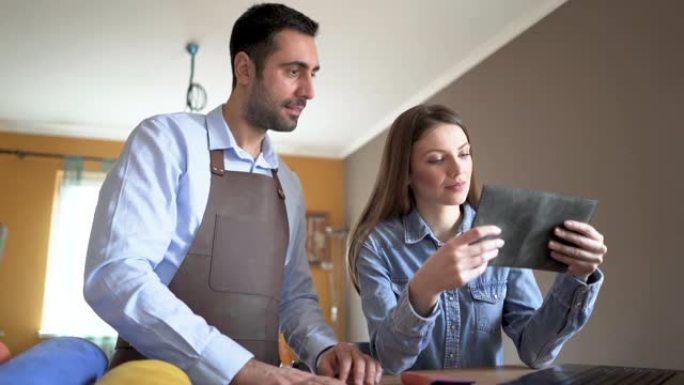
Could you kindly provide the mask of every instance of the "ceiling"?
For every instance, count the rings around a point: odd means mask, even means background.
[[[190,71],[190,56],[184,48],[190,40],[199,44],[195,68],[195,82],[200,83],[208,93],[207,111],[226,100],[230,90],[231,77],[228,44],[233,21],[254,1],[230,0],[0,0],[0,130],[52,135],[124,140],[140,120],[150,115],[183,110]],[[309,103],[294,133],[273,134],[280,153],[340,158],[347,156],[386,128],[401,111],[428,98],[556,8],[566,0],[410,0],[344,1],[292,0],[285,3],[303,12],[321,24],[317,40],[321,67],[316,83],[317,97]]]

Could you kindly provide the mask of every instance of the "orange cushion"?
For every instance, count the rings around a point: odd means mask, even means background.
[[[1,341],[0,342],[0,364],[1,364],[7,361],[11,358],[11,353],[8,347]]]

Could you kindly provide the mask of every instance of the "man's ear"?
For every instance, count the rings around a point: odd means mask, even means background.
[[[251,59],[246,53],[241,51],[236,54],[234,61],[235,74],[236,80],[238,85],[246,86],[252,82],[256,75],[256,68],[253,61]]]

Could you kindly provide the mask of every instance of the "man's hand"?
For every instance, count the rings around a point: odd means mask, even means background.
[[[356,385],[370,385],[377,384],[381,381],[382,371],[380,363],[369,356],[361,352],[354,344],[346,343],[339,343],[325,352],[320,356],[317,366],[317,372],[323,375],[337,378],[342,381]]]
[[[236,375],[229,385],[344,385],[344,383],[333,378],[319,376],[293,368],[281,368],[266,364],[252,358]]]

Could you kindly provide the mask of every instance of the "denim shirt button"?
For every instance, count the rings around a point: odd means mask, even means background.
[[[449,301],[453,301],[454,297],[451,295],[449,295],[448,298]]]

